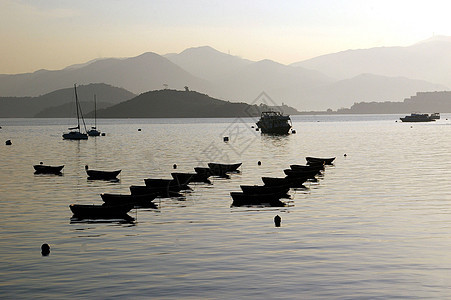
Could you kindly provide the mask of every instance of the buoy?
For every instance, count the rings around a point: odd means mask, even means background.
[[[4,143],[7,145],[12,145],[12,144],[11,140],[8,140]]]
[[[292,130],[291,132],[292,134],[296,134],[296,130]]]
[[[228,142],[229,141],[229,137],[226,136],[223,138],[224,142]]]
[[[397,120],[394,122],[399,122]]]
[[[251,128],[254,128],[254,126],[251,126]],[[1,126],[0,128],[1,130]]]
[[[177,164],[173,164],[173,169],[176,169],[177,168]]]
[[[344,157],[347,157],[347,154],[345,152]]]
[[[141,128],[139,128],[138,131],[141,131]]]
[[[42,245],[41,248],[41,252],[42,256],[48,256],[50,252],[50,248],[48,244],[47,245],[46,243]]]
[[[105,136],[106,134],[105,133],[101,133],[101,136]]]
[[[277,214],[274,218],[274,222],[276,227],[280,227],[281,223],[281,217],[278,215]]]
[[[41,160],[40,165],[43,165],[43,162]]]
[[[261,161],[258,161],[257,165],[258,163],[259,167],[261,165]]]

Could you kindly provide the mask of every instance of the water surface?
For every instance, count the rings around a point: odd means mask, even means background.
[[[297,133],[283,137],[262,136],[252,128],[252,119],[170,119],[98,120],[98,127],[107,135],[83,141],[65,141],[60,136],[74,121],[63,119],[0,119],[0,260],[0,294],[2,298],[134,298],[138,298],[299,299],[400,298],[404,299],[447,298],[451,297],[451,187],[449,183],[451,172],[451,123],[442,114],[442,120],[433,123],[411,124],[396,122],[397,115],[371,116],[297,116],[292,119]],[[178,171],[187,172],[211,162],[243,162],[241,174],[233,174],[230,179],[213,179],[211,185],[197,184],[181,198],[160,199],[157,210],[147,209],[129,212],[137,220],[133,223],[71,223],[70,203],[101,204],[100,192],[127,193],[129,185],[142,185],[144,178],[169,178],[175,162]],[[319,183],[309,183],[306,190],[291,190],[292,198],[284,208],[232,208],[229,192],[239,190],[239,184],[261,184],[261,176],[283,176],[283,169],[292,164],[305,164],[305,156],[336,156],[335,165],[327,168]],[[119,182],[88,181],[84,169],[87,163],[91,168],[107,170],[122,169]],[[52,165],[65,164],[63,176],[34,175],[32,165],[41,162]],[[46,258],[41,256],[40,247],[44,242],[50,244],[51,252]],[[282,227],[274,228],[273,217],[278,214],[282,217]],[[224,135],[231,137],[228,143],[223,142]],[[12,140],[13,146],[3,144],[8,139]]]

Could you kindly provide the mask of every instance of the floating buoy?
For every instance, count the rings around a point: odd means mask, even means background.
[[[277,214],[274,218],[275,227],[280,227],[281,223],[281,217],[278,215]]]
[[[105,133],[101,133],[101,136],[105,136],[106,134]]]
[[[258,161],[257,165],[258,163],[259,167],[261,165],[261,161]]]
[[[4,143],[7,145],[12,145],[12,144],[11,140],[8,140]]]
[[[223,141],[226,142],[230,141],[229,140],[229,137],[225,136],[224,138],[223,136]]]
[[[177,168],[177,164],[173,164],[173,169],[176,169]]]
[[[397,120],[394,122],[399,122]]]
[[[254,126],[251,126],[251,128],[254,128]],[[1,130],[1,126],[0,128]]]
[[[46,243],[42,245],[41,248],[41,252],[42,256],[48,256],[50,252],[50,248],[48,244],[47,245]]]
[[[141,128],[139,128],[138,131],[141,131]]]
[[[347,154],[345,152],[344,157],[347,157]]]
[[[292,134],[296,134],[296,130],[292,130],[291,132]]]

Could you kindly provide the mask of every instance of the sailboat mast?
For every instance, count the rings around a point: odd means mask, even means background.
[[[77,127],[79,132],[80,132],[80,128],[79,115],[79,108],[77,92],[76,88],[76,84],[74,84],[75,99],[76,104],[77,120]]]
[[[95,108],[94,112],[95,116],[95,127],[97,130],[96,123],[96,96],[94,93],[94,104]]]

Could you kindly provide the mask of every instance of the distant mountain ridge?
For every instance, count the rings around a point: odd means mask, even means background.
[[[431,82],[451,87],[451,73],[448,71],[451,67],[451,37],[447,36],[436,36],[407,47],[379,47],[367,49],[349,50],[324,55],[307,60],[291,64],[291,66],[299,66],[315,70],[337,79],[343,79],[350,78],[365,73],[370,73],[383,76],[396,77],[403,77]]]
[[[302,111],[315,110],[336,109],[349,106],[356,102],[367,101],[401,101],[406,97],[419,92],[446,90],[451,86],[451,75],[448,71],[451,66],[451,37],[443,37],[426,40],[408,47],[382,47],[358,50],[349,50],[322,56],[290,65],[285,65],[269,60],[253,61],[223,53],[207,46],[187,49],[177,54],[168,54],[163,56],[150,52],[131,58],[119,58],[95,59],[90,62],[70,66],[62,70],[53,71],[41,70],[30,74],[0,75],[0,96],[36,96],[69,86],[76,82],[82,84],[101,82],[124,88],[136,94],[164,88],[175,89],[183,89],[186,85],[191,89],[222,99],[238,102],[253,103],[260,92],[266,92],[276,104],[285,103]]]
[[[210,97],[208,95],[193,91],[186,91],[164,89],[146,92],[134,98],[111,107],[97,111],[97,118],[198,118],[231,117],[243,117],[260,116],[262,111],[266,111],[273,108],[263,105],[250,105],[246,103],[224,101]],[[274,108],[292,112],[297,112],[292,108],[285,106]]]
[[[75,115],[75,109],[71,109],[66,112],[66,107],[74,106],[74,87],[69,87],[62,89],[56,90],[46,94],[36,97],[0,97],[0,117],[7,118],[13,117],[18,118],[41,117],[65,117],[69,114]],[[136,95],[124,89],[115,87],[105,84],[91,84],[87,85],[81,85],[77,87],[77,93],[81,102],[85,102],[89,104],[84,111],[87,112],[93,109],[94,102],[93,98],[95,93],[100,107],[107,107],[135,97]]]

